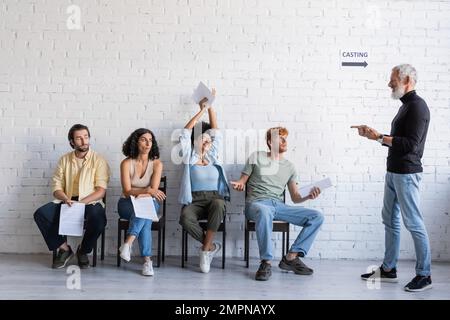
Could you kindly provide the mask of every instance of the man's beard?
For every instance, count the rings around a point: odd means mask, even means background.
[[[75,147],[75,150],[79,152],[87,152],[89,149],[89,143],[88,145],[78,146]]]
[[[271,151],[272,155],[279,155],[285,153],[287,150],[287,148],[282,147],[278,146],[274,148],[271,148]]]
[[[392,99],[400,99],[405,93],[405,87],[401,86],[399,86],[394,90],[392,91],[391,95]]]

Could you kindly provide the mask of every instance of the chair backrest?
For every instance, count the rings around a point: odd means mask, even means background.
[[[162,192],[166,193],[167,185],[165,184],[167,184],[166,180],[167,180],[166,176],[162,176],[160,181],[159,190],[164,191]]]
[[[167,178],[166,176],[162,176],[160,181],[159,190],[165,193],[166,195],[167,187]],[[165,217],[166,213],[166,199],[164,199],[162,206],[162,214],[160,218],[160,219],[164,217]]]

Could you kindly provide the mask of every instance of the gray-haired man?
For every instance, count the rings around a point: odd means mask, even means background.
[[[411,233],[414,242],[417,260],[416,265],[416,276],[405,286],[405,290],[415,292],[432,288],[431,273],[431,256],[429,240],[428,236],[420,209],[419,184],[423,169],[421,164],[430,118],[430,113],[426,103],[414,90],[417,79],[416,69],[407,63],[393,68],[388,86],[392,89],[392,98],[401,100],[403,104],[392,122],[390,135],[379,134],[376,130],[364,125],[351,127],[357,128],[360,135],[376,141],[389,148],[385,181],[384,200],[382,214],[382,219],[385,226],[385,251],[383,264],[379,269],[361,276],[363,280],[370,280],[376,278],[386,282],[397,282],[396,267],[400,246],[400,211],[407,230]]]

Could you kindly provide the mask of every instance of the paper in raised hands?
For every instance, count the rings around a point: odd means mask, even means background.
[[[206,97],[208,100],[206,105],[211,106],[215,99],[215,97],[206,85],[202,82],[200,82],[197,87],[194,91],[192,97],[194,101],[198,104],[202,99]]]

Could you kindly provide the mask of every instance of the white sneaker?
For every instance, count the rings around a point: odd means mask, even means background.
[[[129,244],[125,243],[119,248],[120,253],[120,257],[124,260],[128,262],[131,260],[131,246]]]
[[[209,251],[204,251],[200,250],[200,255],[199,253],[200,259],[200,268],[203,273],[208,273],[210,270],[210,263],[211,263]]]
[[[215,256],[221,249],[221,247],[222,247],[220,243],[216,242],[212,243],[215,245],[215,249],[213,251],[209,251],[211,256]]]
[[[209,260],[210,265],[214,257],[221,249],[221,245],[219,243],[215,242],[214,245],[215,245],[215,249],[211,251],[208,251],[209,259]]]
[[[151,260],[149,261],[145,261],[143,265],[142,274],[142,275],[147,276],[153,276],[154,274],[153,265]]]

